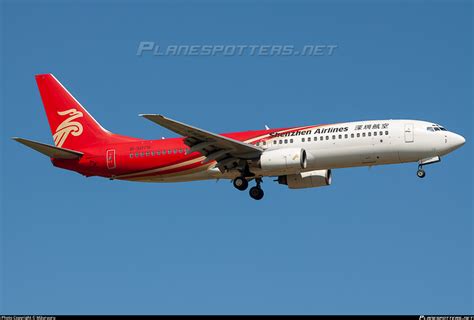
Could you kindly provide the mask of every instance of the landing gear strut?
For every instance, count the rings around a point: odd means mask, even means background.
[[[417,172],[417,176],[420,178],[424,178],[426,174],[424,170],[422,169],[422,165],[419,165],[418,168]]]
[[[438,156],[433,156],[435,157],[425,158],[418,161],[419,167],[418,165],[417,176],[420,178],[424,178],[425,176],[426,175],[424,169],[423,171],[423,166],[426,165],[436,163],[441,161],[441,158]]]
[[[249,193],[250,197],[256,200],[260,200],[262,199],[264,195],[264,191],[262,189],[260,185],[262,183],[262,179],[260,178],[255,178],[257,185],[249,190]]]
[[[248,182],[247,179],[241,176],[239,177],[238,177],[233,180],[233,184],[235,188],[241,191],[242,191],[246,190],[248,186]]]

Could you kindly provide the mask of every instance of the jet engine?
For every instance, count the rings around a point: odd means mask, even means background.
[[[307,158],[306,151],[301,148],[283,148],[274,150],[266,151],[261,155],[260,160],[260,167],[264,170],[301,170],[306,168],[307,164]]]
[[[331,169],[327,170],[318,170],[289,175],[278,176],[278,183],[286,185],[291,189],[297,189],[318,187],[327,186],[331,184],[332,177],[331,176]]]

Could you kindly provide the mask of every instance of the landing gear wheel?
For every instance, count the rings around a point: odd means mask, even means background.
[[[242,177],[238,177],[234,179],[233,182],[234,187],[239,190],[242,191],[246,190],[248,186],[248,180]]]
[[[257,187],[252,187],[249,191],[249,196],[256,200],[261,200],[263,198],[264,194],[264,192],[260,187],[256,186]]]
[[[417,176],[420,178],[424,178],[425,176],[426,175],[424,170],[420,168],[419,168],[417,172]]]

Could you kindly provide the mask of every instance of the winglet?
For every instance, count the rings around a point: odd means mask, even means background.
[[[60,159],[78,159],[83,156],[84,153],[68,149],[61,148],[38,142],[22,138],[16,137],[12,137],[12,139],[22,144],[51,158]]]

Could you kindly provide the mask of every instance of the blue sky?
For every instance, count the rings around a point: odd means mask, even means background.
[[[1,277],[0,308],[1,313],[156,313],[160,314],[191,313],[324,313],[403,313],[428,314],[473,313],[473,213],[472,194],[473,52],[472,3],[468,1],[441,2],[373,1],[289,1],[199,2],[182,0],[156,2],[47,2],[3,1],[1,9],[2,46],[1,51]],[[143,184],[84,177],[52,167],[48,159],[8,139],[13,135],[53,143],[34,79],[36,73],[54,73],[100,123],[113,132],[150,139],[176,135],[136,115],[140,113],[159,113],[216,132],[291,126],[367,119],[412,118],[437,122],[466,137],[467,145],[427,169],[426,179],[416,178],[416,164],[334,170],[332,187],[291,191],[267,178],[264,183],[265,199],[257,203],[225,181],[210,181],[175,184]],[[139,41],[154,41],[162,45],[185,44],[337,44],[332,56],[294,57],[245,56],[185,57],[135,56]]]

